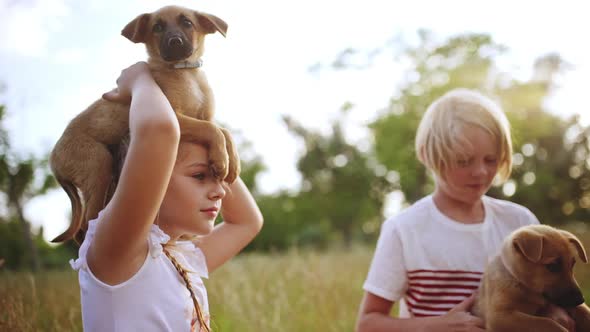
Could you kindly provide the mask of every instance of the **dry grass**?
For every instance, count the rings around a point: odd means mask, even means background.
[[[284,254],[265,255],[259,254],[241,255],[212,274],[211,279],[206,281],[209,294],[213,327],[215,332],[230,331],[352,331],[359,302],[362,295],[361,287],[372,255],[371,249],[356,249],[348,252],[335,252],[325,253],[292,251]],[[0,331],[82,331],[77,274],[72,270],[34,275],[27,273],[0,273]]]
[[[216,271],[206,283],[209,292],[213,329],[217,332],[279,331],[283,332],[298,331],[352,331],[362,293],[361,287],[371,259],[373,248],[356,248],[351,251],[332,251],[325,253],[295,250],[281,254],[254,254],[242,255]],[[0,273],[0,331],[82,331],[77,276],[74,271],[46,272],[35,276],[28,273]],[[590,297],[590,265],[579,264],[576,268],[577,279],[584,288],[585,296]],[[586,247],[590,249],[590,233],[583,228],[574,228],[573,232],[580,235]]]

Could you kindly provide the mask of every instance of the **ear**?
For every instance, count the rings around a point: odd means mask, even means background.
[[[195,11],[195,16],[200,26],[204,27],[204,32],[207,34],[215,33],[217,31],[221,33],[225,38],[227,32],[228,26],[226,22],[219,18],[213,15],[205,13]]]
[[[146,39],[146,34],[148,27],[147,25],[149,21],[150,14],[142,14],[137,17],[126,25],[122,31],[121,34],[131,41],[135,43],[144,43]]]
[[[525,258],[534,263],[537,263],[541,260],[543,248],[543,236],[540,234],[528,231],[524,231],[517,235],[513,240],[513,244],[515,249],[522,254]]]
[[[566,231],[560,230],[560,231],[567,239],[571,244],[573,244],[577,251],[580,258],[584,263],[588,263],[588,260],[586,252],[581,242],[576,236],[571,233]]]

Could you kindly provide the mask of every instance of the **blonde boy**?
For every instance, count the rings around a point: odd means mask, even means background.
[[[478,92],[465,89],[457,89],[447,93],[432,103],[422,118],[416,134],[416,151],[418,159],[432,172],[435,180],[435,191],[384,222],[370,269],[364,285],[365,295],[361,304],[357,326],[357,331],[483,331],[483,322],[469,312],[474,300],[472,295],[478,287],[487,261],[498,251],[503,239],[510,233],[521,226],[540,223],[527,208],[514,203],[485,196],[495,178],[504,182],[510,175],[512,163],[512,147],[508,121],[498,105]],[[400,309],[397,319],[389,316],[392,305],[400,301]]]

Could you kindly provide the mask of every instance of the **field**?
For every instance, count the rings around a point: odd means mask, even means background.
[[[253,254],[241,255],[213,273],[206,283],[209,294],[212,317],[213,331],[352,331],[362,293],[361,287],[372,255],[372,248],[356,248],[350,251],[332,251],[325,253],[292,251],[281,254]],[[82,331],[77,274],[73,271],[58,271],[34,275],[27,273],[0,273],[0,331]]]
[[[358,307],[362,294],[361,287],[370,262],[373,248],[356,247],[352,250],[318,252],[293,250],[283,254],[242,254],[211,275],[211,279],[206,281],[210,299],[213,331],[229,331],[249,332],[254,331],[280,331],[284,332],[315,331],[353,331]],[[58,271],[39,274],[0,272],[0,331],[82,331],[77,276],[74,271]],[[590,297],[590,265],[577,264],[576,271],[578,281],[583,286],[586,297]],[[590,234],[586,233],[583,242],[590,249]]]

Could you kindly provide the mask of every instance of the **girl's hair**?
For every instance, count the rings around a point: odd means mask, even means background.
[[[425,166],[439,176],[444,176],[443,169],[455,166],[457,161],[466,157],[466,147],[470,147],[472,143],[465,138],[463,131],[466,126],[476,126],[488,132],[495,141],[498,150],[498,174],[501,181],[507,180],[510,176],[512,165],[512,145],[508,120],[499,106],[489,98],[476,91],[465,89],[455,89],[448,92],[436,100],[429,106],[420,123],[416,134],[415,145],[417,157]]]
[[[168,258],[179,273],[184,282],[186,287],[190,293],[197,316],[199,327],[199,332],[210,332],[210,329],[206,321],[193,289],[188,272],[174,257],[168,250],[166,245],[163,245],[163,251]]]

